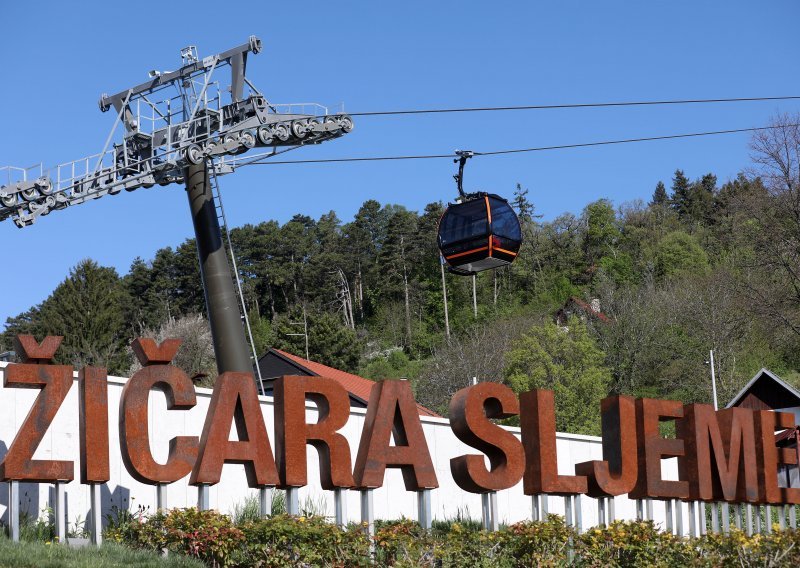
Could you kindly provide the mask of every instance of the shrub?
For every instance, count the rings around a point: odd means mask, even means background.
[[[442,567],[509,568],[516,565],[511,555],[505,547],[501,538],[502,532],[492,533],[454,522],[450,526],[450,530],[442,535],[441,540],[435,544],[434,553],[436,559]]]
[[[360,525],[354,525],[344,530],[328,522],[322,517],[296,517],[285,515],[278,515],[245,523],[240,527],[243,533],[245,545],[237,551],[233,558],[233,562],[236,566],[266,568],[277,568],[303,566],[342,568],[347,567],[366,566],[370,565],[369,540]]]
[[[681,538],[658,530],[652,522],[617,521],[606,527],[596,527],[580,535],[559,516],[552,515],[544,522],[519,522],[492,533],[482,530],[470,519],[439,521],[433,531],[425,531],[417,522],[407,519],[376,523],[373,557],[370,552],[370,541],[361,524],[355,524],[343,530],[319,516],[294,517],[281,514],[270,517],[244,520],[237,528],[228,516],[212,511],[177,509],[146,516],[146,510],[141,508],[134,512],[116,510],[108,517],[107,540],[136,548],[158,551],[168,550],[201,560],[209,567],[304,568],[312,567],[339,568],[377,566],[399,568],[519,568],[535,566],[616,567],[635,567],[800,566],[800,531],[775,529],[771,534],[759,534],[749,537],[734,529],[729,536],[713,534],[698,538]]]
[[[131,514],[118,512],[113,525],[109,525],[105,534],[107,540],[124,544],[133,548],[158,551],[169,550],[196,558],[213,567],[231,565],[230,556],[232,552],[240,547],[244,539],[242,531],[235,527],[229,517],[213,511],[200,511],[195,508],[181,509],[172,509],[166,513],[159,511],[145,519],[144,510],[140,508],[137,513]]]
[[[609,566],[686,566],[696,554],[690,542],[668,533],[659,531],[651,521],[616,521],[607,527],[596,527],[577,537],[574,542],[575,565],[582,566],[602,567]]]
[[[407,519],[402,519],[398,521],[385,522],[376,524],[376,531],[374,535],[376,559],[380,565],[404,567],[409,566],[434,566],[433,545],[433,540],[430,533],[424,530],[417,522]]]
[[[575,538],[575,532],[571,527],[567,526],[562,517],[550,514],[545,522],[528,521],[516,523],[497,533],[497,538],[500,542],[504,552],[516,561],[515,566],[556,566],[566,564],[568,556],[570,542]]]
[[[711,534],[696,541],[697,551],[697,557],[695,564],[699,566],[716,566],[731,565],[745,567],[768,566],[800,566],[800,531],[794,530],[776,530],[769,534],[756,534],[748,538],[743,532],[734,529],[728,536],[715,534]]]
[[[227,566],[231,564],[230,559],[231,553],[238,549],[244,540],[244,534],[239,528],[235,527],[229,517],[214,511],[201,511],[195,508],[174,509],[164,516],[163,527],[166,532],[167,545],[169,549],[200,559],[213,566]]]
[[[165,532],[163,525],[165,515],[161,512],[148,516],[148,510],[140,505],[136,511],[131,511],[113,506],[111,514],[106,515],[106,528],[104,532],[104,540],[126,545],[131,548],[153,550],[163,550],[167,544]]]

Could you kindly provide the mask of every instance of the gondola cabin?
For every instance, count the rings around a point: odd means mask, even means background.
[[[460,203],[450,204],[441,217],[438,230],[438,245],[441,253],[451,272],[463,275],[470,275],[484,270],[493,269],[508,265],[516,258],[522,241],[521,226],[516,214],[506,200],[494,194],[478,193],[469,195],[468,199]]]

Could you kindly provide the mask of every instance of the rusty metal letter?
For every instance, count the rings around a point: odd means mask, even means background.
[[[776,443],[776,431],[782,431],[795,428],[795,422],[794,415],[790,413],[761,410],[756,412],[756,450],[761,459],[761,467],[759,471],[759,502],[774,504],[784,503],[793,504],[800,504],[800,488],[781,488],[778,483],[778,465],[791,465],[797,463],[797,457],[796,448],[777,448]]]
[[[144,367],[135,373],[124,386],[121,396],[119,421],[121,450],[123,461],[130,475],[140,482],[148,484],[169,483],[179,480],[190,472],[196,461],[198,449],[198,441],[196,436],[176,436],[170,442],[168,458],[165,464],[158,464],[153,458],[150,448],[148,410],[148,402],[151,389],[162,391],[166,397],[168,410],[186,410],[196,406],[196,395],[193,383],[186,373],[176,367],[162,364],[165,359],[172,360],[181,342],[177,340],[167,340],[161,345],[168,353],[161,352],[152,339],[142,338],[134,341],[132,345],[133,350]]]
[[[298,487],[307,485],[307,473],[306,444],[311,444],[319,453],[321,487],[327,490],[354,486],[351,470],[350,448],[347,439],[338,432],[347,423],[350,413],[350,403],[347,391],[335,380],[323,377],[285,376],[277,379],[274,384],[275,414],[276,458],[281,487]],[[307,399],[315,403],[318,410],[317,423],[307,424],[305,404]]]
[[[79,423],[81,467],[81,483],[107,482],[110,478],[109,457],[109,436],[107,380],[107,372],[105,368],[85,367],[79,373],[80,399],[80,418]]]
[[[520,414],[522,441],[526,457],[526,465],[523,480],[524,494],[533,495],[542,493],[568,495],[573,494],[582,494],[587,492],[587,477],[582,475],[558,475],[554,401],[554,392],[549,390],[534,390],[520,395]]]
[[[602,438],[603,442],[603,461],[597,460],[576,464],[575,472],[588,477],[588,494],[593,497],[615,496],[625,494],[632,490],[636,483],[638,471],[636,425],[636,408],[634,398],[629,396],[610,396],[601,401]]]
[[[715,412],[711,405],[699,404],[684,405],[684,417],[678,424],[678,433],[686,445],[686,455],[679,460],[680,477],[689,482],[689,496],[692,500],[741,502],[745,501],[755,503],[759,498],[757,457],[755,443],[753,411],[743,408],[735,408]]]
[[[252,373],[238,372],[225,372],[217,378],[204,425],[197,462],[190,479],[192,485],[219,483],[224,462],[244,465],[249,487],[254,488],[267,485],[277,485],[279,480]],[[229,441],[232,423],[235,423],[238,436],[238,441]]]
[[[451,473],[456,484],[465,491],[477,493],[507,489],[517,484],[522,478],[525,468],[525,454],[520,440],[510,432],[490,421],[510,417],[519,414],[519,403],[513,391],[507,386],[497,383],[482,383],[458,391],[451,400],[449,409],[450,425],[454,433],[462,442],[482,452],[488,457],[491,469],[487,470],[483,455],[473,454],[460,456],[450,460]]]
[[[418,410],[411,391],[410,383],[402,380],[384,380],[373,385],[371,392],[354,471],[355,485],[360,488],[376,488],[382,486],[386,467],[401,468],[407,491],[414,491],[438,487],[438,482],[419,418]],[[389,444],[394,433],[395,447]]]
[[[685,453],[685,444],[681,438],[663,438],[659,430],[659,422],[672,420],[683,417],[683,404],[679,401],[648,399],[638,399],[636,403],[638,450],[638,477],[637,484],[629,494],[631,499],[652,498],[664,498],[689,499],[689,485],[687,481],[663,480],[661,476],[661,460],[666,457],[683,457]]]
[[[34,460],[33,455],[42,440],[69,391],[73,382],[73,370],[71,366],[49,364],[63,338],[58,336],[48,336],[39,345],[32,336],[18,336],[14,341],[17,352],[25,363],[9,365],[4,369],[4,387],[35,388],[41,391],[34,402],[18,433],[0,466],[0,477],[3,481],[20,480],[45,483],[59,481],[71,481],[74,477],[74,461]]]

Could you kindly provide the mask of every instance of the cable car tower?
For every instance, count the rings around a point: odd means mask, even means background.
[[[114,111],[117,117],[100,153],[45,169],[40,165],[32,168],[0,167],[0,221],[10,219],[22,229],[52,212],[121,192],[179,183],[186,185],[195,232],[206,302],[219,372],[232,371],[251,372],[256,361],[251,361],[242,323],[247,311],[240,306],[224,247],[220,222],[226,230],[217,179],[248,163],[311,144],[318,144],[341,136],[353,130],[352,117],[315,103],[271,104],[246,76],[248,54],[259,54],[263,44],[253,35],[246,44],[200,59],[194,45],[181,50],[182,66],[174,71],[149,71],[149,80],[113,95],[103,94],[98,102],[101,112]],[[260,153],[247,153],[255,148],[270,149]]]

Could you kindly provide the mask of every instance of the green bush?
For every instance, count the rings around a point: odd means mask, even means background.
[[[748,538],[743,532],[733,529],[729,536],[719,535],[709,535],[696,541],[697,553],[695,565],[704,567],[721,566],[753,567],[800,566],[800,530],[779,530],[775,529],[771,534],[756,534]]]
[[[691,541],[658,530],[652,521],[615,521],[610,526],[592,528],[575,539],[574,546],[575,564],[579,566],[603,567],[614,566],[687,566],[697,555]]]
[[[443,533],[441,538],[434,544],[434,555],[440,566],[454,567],[497,568],[509,568],[515,566],[514,561],[500,538],[501,532],[494,533],[476,529],[469,525],[465,525],[455,522],[451,524],[449,532]]]
[[[277,515],[272,517],[244,523],[240,527],[244,537],[244,545],[232,556],[232,564],[243,567],[276,568],[306,566],[340,568],[370,565],[369,539],[360,525],[354,525],[344,530],[326,521],[324,517],[314,517]]]
[[[519,568],[536,566],[615,567],[635,567],[800,566],[800,531],[787,530],[748,537],[735,529],[730,535],[710,535],[698,538],[681,538],[658,530],[652,522],[616,521],[609,526],[592,528],[580,535],[559,516],[552,515],[544,522],[520,522],[493,532],[482,531],[470,518],[437,522],[433,530],[427,531],[411,519],[377,522],[374,542],[370,542],[362,525],[355,524],[343,530],[319,516],[290,516],[283,514],[247,520],[236,526],[228,516],[211,511],[176,509],[147,516],[141,508],[133,513],[116,511],[110,518],[105,539],[135,548],[161,552],[166,550],[200,560],[210,567],[303,568],[312,567],[341,568],[375,566],[401,568]],[[369,545],[374,544],[374,557]]]
[[[160,511],[146,518],[141,510],[135,515],[118,515],[122,519],[107,527],[105,535],[106,540],[123,544],[133,548],[159,551],[168,550],[196,558],[213,567],[231,565],[230,554],[239,549],[243,543],[244,535],[242,531],[234,526],[230,518],[215,511],[200,511],[194,507],[186,509],[173,509],[165,513]]]
[[[562,517],[555,515],[550,515],[545,522],[526,521],[514,524],[498,532],[496,538],[500,541],[503,553],[509,556],[514,562],[511,566],[557,566],[565,564],[568,557],[570,544],[575,536],[574,530],[565,523]]]
[[[234,526],[230,518],[215,511],[201,511],[195,508],[187,509],[173,509],[165,516],[163,525],[166,532],[168,548],[205,561],[213,566],[227,566],[231,564],[230,559],[231,553],[239,549],[245,539],[243,531]]]
[[[412,566],[433,566],[433,542],[432,535],[423,529],[417,522],[407,519],[397,521],[377,523],[374,537],[375,545],[376,559],[380,565],[401,567]]]

